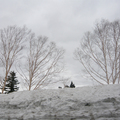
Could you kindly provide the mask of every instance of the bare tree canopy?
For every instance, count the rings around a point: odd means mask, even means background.
[[[85,33],[79,48],[77,50],[76,48],[75,55],[74,53],[76,59],[82,64],[85,70],[90,76],[92,79],[100,83],[101,84],[113,84],[118,83],[119,85],[120,79],[120,21],[116,21],[110,22],[106,20],[100,20],[102,21],[96,24],[94,29],[93,32],[89,32]]]
[[[3,93],[7,78],[9,72],[14,63],[20,55],[20,53],[23,48],[23,43],[27,38],[27,34],[28,36],[29,32],[26,28],[26,27],[21,28],[19,27],[14,26],[10,26],[8,27],[0,30],[0,63],[1,67],[4,67],[5,76],[4,79],[5,80],[2,87],[2,93]]]
[[[64,50],[61,48],[57,48],[54,42],[48,42],[47,37],[40,37],[36,38],[34,33],[29,36],[29,44],[27,54],[26,52],[27,56],[25,59],[26,63],[23,69],[21,66],[22,65],[19,65],[19,69],[18,71],[20,75],[21,75],[24,80],[24,84],[27,89],[30,90],[34,90],[39,88],[43,85],[48,85],[53,79],[56,75],[60,73],[63,68],[63,64],[61,60],[63,59]]]

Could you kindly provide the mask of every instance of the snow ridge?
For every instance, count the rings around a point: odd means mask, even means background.
[[[114,120],[112,119],[119,120],[120,118],[120,85],[105,85],[103,86],[98,86],[73,88],[59,89],[52,89],[50,90],[46,89],[46,90],[42,89],[31,91],[25,91],[17,92],[9,94],[0,94],[0,120],[6,120],[10,119],[12,120],[16,119],[27,120],[27,119],[32,120],[37,120],[41,119],[50,120],[54,120],[58,119],[62,120],[71,120],[72,117],[76,120],[80,119],[85,120],[83,119],[93,120],[97,119],[98,120]]]

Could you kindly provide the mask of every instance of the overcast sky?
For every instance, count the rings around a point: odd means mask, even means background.
[[[84,74],[81,70],[81,66],[79,62],[73,59],[74,57],[73,53],[75,49],[79,46],[81,38],[82,38],[85,32],[90,31],[93,29],[95,21],[103,19],[107,19],[110,21],[112,21],[120,19],[120,0],[0,0],[0,29],[12,25],[22,26],[25,25],[34,32],[35,32],[37,36],[41,35],[43,36],[47,36],[49,39],[49,41],[53,41],[58,45],[56,46],[62,47],[66,50],[65,57],[65,66],[67,71],[65,74],[66,76],[71,77],[71,79],[75,84],[80,85],[87,85],[91,83],[89,80],[84,78],[83,75]]]

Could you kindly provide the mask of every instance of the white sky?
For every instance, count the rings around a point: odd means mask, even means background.
[[[54,41],[57,45],[58,46],[62,47],[66,50],[65,57],[65,62],[67,71],[66,76],[71,77],[71,79],[75,84],[80,85],[86,85],[91,83],[92,82],[87,79],[83,78],[83,73],[81,70],[81,66],[78,61],[76,61],[72,58],[74,57],[73,53],[75,49],[79,46],[80,41],[86,31],[91,31],[94,26],[94,24],[96,20],[107,19],[110,21],[116,20],[120,19],[120,0],[0,0],[0,29],[12,25],[22,26],[25,25],[34,32],[38,35],[47,36],[49,39],[49,41]]]

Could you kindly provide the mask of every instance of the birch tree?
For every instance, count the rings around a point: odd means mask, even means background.
[[[19,58],[20,54],[20,53],[23,49],[23,43],[26,39],[28,34],[29,34],[28,30],[24,27],[20,28],[21,27],[12,26],[10,26],[4,29],[0,29],[0,63],[2,68],[3,66],[4,70],[4,74],[5,72],[4,79],[4,83],[1,82],[2,92],[3,93],[7,79],[8,73],[10,72],[11,68],[16,60]]]
[[[27,56],[25,59],[26,63],[25,68],[22,68],[19,64],[19,69],[18,71],[20,75],[21,75],[24,80],[24,84],[27,89],[30,90],[34,90],[39,88],[43,85],[47,85],[53,80],[56,75],[60,73],[63,68],[62,62],[64,51],[62,48],[57,48],[55,43],[53,42],[48,43],[47,37],[41,37],[35,38],[35,35],[33,34],[31,34],[29,38],[29,45],[28,49]]]
[[[93,32],[89,32],[85,33],[80,45],[80,47],[76,49],[75,54],[74,54],[76,59],[83,65],[84,69],[91,78],[101,84],[113,84],[118,83],[119,85],[120,79],[120,21],[118,21],[110,22],[106,20],[101,20],[101,22],[96,23]]]

